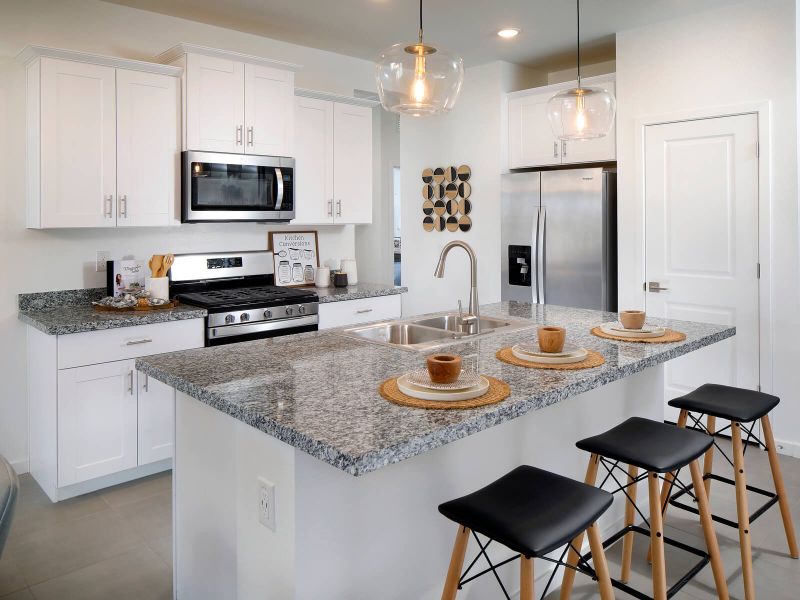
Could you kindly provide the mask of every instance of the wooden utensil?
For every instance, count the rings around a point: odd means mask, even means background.
[[[160,274],[161,277],[165,277],[167,273],[171,267],[174,261],[174,254],[167,254],[163,259]]]
[[[150,270],[151,268],[152,277],[155,278],[160,277],[159,272],[161,268],[163,260],[163,255],[153,255],[149,262]]]

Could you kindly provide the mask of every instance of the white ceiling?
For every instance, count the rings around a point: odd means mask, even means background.
[[[411,41],[417,37],[418,0],[104,0],[114,3],[184,18],[303,45],[372,60],[380,49],[394,43]],[[575,2],[567,0],[426,0],[424,7],[425,37],[427,41],[444,46],[463,56],[467,67],[495,60],[505,60],[525,65],[564,68],[574,64],[575,32]],[[582,38],[588,60],[606,60],[614,57],[614,34],[619,31],[736,3],[743,0],[583,0],[582,5]],[[514,40],[502,40],[495,35],[501,27],[519,27],[523,32]]]

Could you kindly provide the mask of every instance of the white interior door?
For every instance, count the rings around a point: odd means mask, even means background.
[[[177,218],[175,207],[178,194],[178,181],[180,149],[178,79],[170,76],[119,69],[117,73],[117,226],[167,226]]]
[[[645,181],[647,312],[655,316],[737,326],[735,337],[667,363],[665,372],[666,400],[677,397],[704,383],[712,382],[754,389],[759,386],[758,217],[758,119],[756,114],[749,114],[647,126],[645,133]],[[678,412],[667,406],[666,419],[675,420]],[[649,291],[650,286],[667,289]]]

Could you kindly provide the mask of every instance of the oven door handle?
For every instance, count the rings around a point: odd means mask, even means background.
[[[284,187],[282,175],[282,171],[279,167],[274,169],[275,174],[276,186],[277,190],[276,193],[276,197],[275,210],[280,212],[284,196]]]
[[[212,327],[208,327],[208,339],[215,339],[266,332],[276,331],[318,324],[319,320],[317,314],[301,317],[282,320],[247,324]]]

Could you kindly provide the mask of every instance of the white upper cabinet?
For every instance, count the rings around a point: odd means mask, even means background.
[[[564,89],[575,86],[575,82],[566,83],[508,94],[508,119],[509,169],[566,164],[577,164],[597,162],[611,162],[616,160],[616,119],[609,135],[594,140],[578,141],[560,141],[553,135],[547,115],[547,102],[555,94]],[[585,85],[604,88],[615,95],[615,80],[613,75],[607,75],[582,80]]]
[[[184,67],[184,150],[236,153],[276,156],[292,156],[294,131],[294,73],[299,65],[189,44],[179,44],[157,57],[158,62]]]
[[[292,145],[294,130],[294,72],[250,64],[245,64],[244,96],[245,100],[245,152],[249,154],[280,156],[293,156]]]
[[[42,59],[41,64],[27,73],[29,98],[40,102],[40,110],[28,115],[39,123],[40,133],[29,138],[29,167],[40,172],[31,174],[36,180],[30,182],[32,189],[40,182],[39,205],[29,207],[29,215],[38,227],[113,227],[116,223],[114,201],[116,197],[116,149],[115,68],[55,59]]]
[[[179,131],[180,98],[178,84],[181,69],[161,65],[48,48],[28,46],[17,57],[27,66],[27,219],[29,228],[63,228],[167,225],[178,221]]]
[[[185,81],[186,96],[185,100],[186,112],[186,149],[234,153],[242,153],[244,149],[244,121],[245,117],[244,86],[244,64],[237,61],[197,54],[186,56]]]
[[[168,226],[178,213],[180,158],[180,136],[177,116],[179,99],[178,79],[170,76],[132,71],[117,70],[117,225],[122,226]]]
[[[372,102],[302,90],[317,97],[299,96],[295,99],[295,153],[297,180],[296,189],[296,215],[293,224],[363,224],[372,222],[372,148]],[[328,100],[328,96],[339,100]]]

